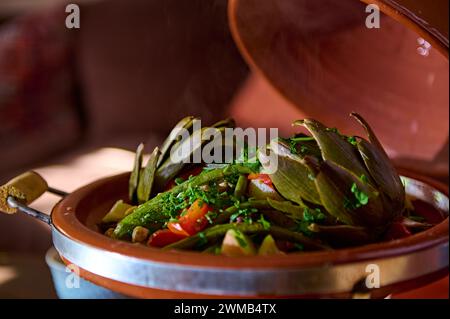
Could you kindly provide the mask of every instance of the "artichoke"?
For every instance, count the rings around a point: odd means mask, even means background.
[[[284,197],[304,207],[317,207],[329,217],[334,218],[333,228],[316,227],[312,230],[319,232],[324,231],[331,233],[353,229],[354,233],[361,237],[364,231],[372,235],[381,233],[392,221],[401,216],[405,207],[405,190],[399,176],[374,133],[365,120],[358,114],[352,112],[351,116],[361,124],[367,134],[367,139],[360,137],[346,136],[334,129],[328,128],[318,121],[311,119],[306,119],[293,122],[294,126],[301,125],[309,131],[311,135],[298,134],[288,139],[281,139],[273,140],[265,150],[260,150],[258,156],[265,169],[268,165],[268,153],[276,156],[278,164],[277,169],[269,174],[276,189]],[[345,225],[345,227],[336,227],[336,225]]]
[[[225,128],[231,128],[235,127],[235,123],[233,119],[224,119],[208,127],[202,127],[200,133],[201,139],[201,143],[195,143],[196,137],[193,131],[194,121],[200,120],[192,116],[187,116],[179,121],[174,127],[160,148],[156,147],[151,154],[145,167],[142,166],[144,150],[144,144],[140,144],[136,151],[134,166],[130,176],[129,185],[129,199],[132,204],[141,204],[146,202],[155,194],[164,190],[168,182],[176,177],[188,164],[186,159],[192,157],[194,153],[199,151],[203,145],[211,139],[205,138],[204,135],[206,131],[212,128],[217,129],[218,134],[223,134]],[[187,130],[190,134],[188,138],[182,139],[181,133],[183,129]],[[173,151],[175,154],[184,153],[178,158],[169,156]],[[187,153],[181,152],[191,145],[194,147]]]

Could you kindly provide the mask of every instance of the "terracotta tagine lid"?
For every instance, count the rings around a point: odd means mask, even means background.
[[[353,126],[349,126],[348,115],[351,111],[358,111],[371,123],[391,156],[398,166],[443,179],[448,178],[448,119],[449,115],[448,28],[448,0],[427,1],[399,0],[362,1],[354,0],[335,1],[331,0],[289,0],[283,1],[229,0],[229,17],[232,34],[242,54],[255,71],[261,74],[289,101],[309,116],[356,134],[362,134]],[[381,11],[379,28],[368,28],[365,23],[372,11],[366,11],[368,3],[376,4]]]

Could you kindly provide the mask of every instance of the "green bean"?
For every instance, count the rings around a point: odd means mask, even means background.
[[[277,226],[270,226],[269,233],[275,237],[281,239],[294,242],[303,244],[307,249],[318,250],[330,250],[331,248],[327,245],[325,245],[317,241],[307,237],[300,233],[291,231],[281,227]]]
[[[284,213],[277,210],[272,210],[268,209],[270,210],[265,210],[261,211],[261,214],[271,223],[275,225],[280,226],[287,229],[294,229],[297,227],[298,223],[288,215]]]
[[[202,253],[207,254],[211,254],[215,255],[220,254],[221,246],[217,244],[216,245],[212,245],[203,250]]]
[[[233,206],[232,206],[224,210],[214,221],[215,224],[220,224],[224,223],[229,222],[230,217],[239,210],[242,209],[250,208],[263,209],[270,209],[271,207],[266,200],[252,200],[246,202],[240,203],[239,207]]]
[[[218,240],[225,235],[229,229],[235,229],[246,234],[253,234],[257,233],[262,234],[270,234],[277,238],[283,239],[304,245],[306,249],[321,250],[329,250],[329,247],[315,240],[309,238],[299,233],[295,232],[276,226],[272,226],[268,229],[265,229],[262,224],[258,223],[246,224],[248,223],[235,223],[233,224],[229,224],[217,225],[205,230],[202,235],[198,234],[189,237],[177,242],[164,247],[163,250],[167,250],[180,249],[180,250],[193,248],[198,245],[201,241],[206,239],[209,242],[213,242]]]
[[[236,184],[236,186],[234,192],[234,196],[239,199],[245,194],[247,188],[248,182],[247,176],[245,175],[240,175]]]
[[[295,219],[304,220],[303,216],[304,210],[306,206],[302,206],[291,203],[293,202],[287,201],[278,201],[270,199],[268,199],[268,204],[276,210],[287,214],[293,218]]]
[[[243,232],[248,233],[253,233],[263,229],[262,225],[256,223],[252,224],[225,224],[213,226],[205,230],[202,235],[198,234],[188,237],[182,240],[164,247],[163,250],[180,249],[188,249],[193,248],[198,245],[200,241],[205,239],[209,242],[213,242],[224,236],[229,229],[237,228]]]

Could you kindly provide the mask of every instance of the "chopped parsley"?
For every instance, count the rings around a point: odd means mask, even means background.
[[[255,147],[250,148],[247,144],[245,144],[239,156],[234,162],[234,164],[240,164],[248,168],[255,173],[259,173],[261,169],[262,166],[257,156],[257,148]],[[254,156],[250,157],[248,156],[250,152]]]
[[[326,128],[326,131],[331,132],[333,132],[337,134],[341,135],[338,129],[336,128]]]
[[[177,178],[176,177],[174,181],[176,185],[179,185],[183,183],[184,181],[184,179],[180,177]]]
[[[314,209],[312,213],[312,211],[310,208],[306,207],[305,206],[303,213],[303,219],[305,222],[314,223],[323,221],[326,217],[324,213],[323,214],[320,208],[318,208]]]
[[[244,236],[241,232],[237,231],[236,230],[236,234],[235,238],[238,243],[240,246],[240,247],[244,248],[248,246],[247,241],[242,237]]]
[[[265,230],[269,230],[271,226],[270,222],[266,220],[265,221],[264,215],[261,214],[259,221],[262,225]]]
[[[204,232],[200,232],[197,234],[199,238],[199,240],[197,244],[200,247],[206,245],[208,242],[208,240]]]
[[[216,218],[218,214],[216,212],[210,211],[205,215],[205,217],[211,225],[212,224],[213,224],[214,219]]]
[[[361,206],[367,205],[369,200],[369,198],[367,194],[360,190],[356,184],[357,183],[353,183],[351,189],[351,191],[354,195],[356,199]]]
[[[360,190],[356,184],[357,183],[353,183],[351,187],[351,191],[353,195],[353,196],[352,200],[346,197],[344,199],[344,207],[349,210],[353,210],[359,208],[368,204],[369,200],[369,196],[364,192]]]
[[[238,211],[230,216],[230,221],[233,222],[234,222],[240,217],[242,218],[243,222],[250,224],[254,223],[251,217],[251,214],[256,213],[259,211],[255,208],[239,208]]]
[[[355,146],[357,143],[356,137],[352,136],[349,136],[347,139],[347,141],[351,144]]]

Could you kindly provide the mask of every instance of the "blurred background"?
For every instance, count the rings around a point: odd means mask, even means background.
[[[184,115],[198,115],[207,124],[232,115],[240,126],[279,127],[281,135],[291,133],[290,122],[306,116],[314,116],[331,126],[336,126],[353,133],[356,129],[346,116],[352,109],[362,113],[374,127],[388,151],[399,166],[421,172],[448,183],[448,59],[435,50],[424,56],[418,53],[420,35],[386,16],[381,17],[385,27],[371,33],[363,27],[366,14],[362,3],[354,0],[338,1],[351,5],[347,8],[329,1],[301,1],[302,23],[289,21],[296,11],[287,5],[276,8],[289,27],[276,33],[269,43],[269,67],[252,72],[243,58],[230,32],[226,0],[80,0],[75,2],[81,8],[81,29],[69,29],[65,27],[66,0],[0,0],[0,184],[28,169],[37,169],[52,186],[69,192],[98,178],[129,170],[132,164],[132,151],[142,140],[150,150],[163,140],[175,123]],[[52,243],[47,226],[24,216],[0,215],[0,297],[55,297],[43,256]],[[48,213],[59,198],[46,194],[33,205]],[[249,25],[268,25],[277,18],[263,20],[253,14],[247,18]],[[441,296],[448,286],[448,280],[429,291],[429,296]],[[283,69],[281,80],[269,68]],[[303,50],[291,49],[297,40]],[[302,26],[302,33],[289,32]],[[281,93],[275,87],[288,88]],[[28,287],[32,277],[34,287]]]

